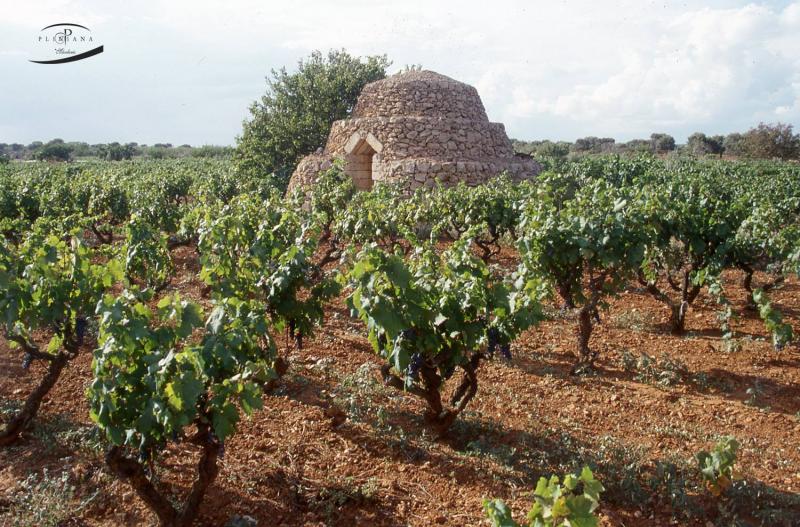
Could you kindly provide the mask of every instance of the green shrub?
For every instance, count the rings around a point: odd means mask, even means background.
[[[527,525],[531,527],[593,527],[598,525],[598,519],[594,512],[599,505],[600,493],[605,490],[601,483],[595,479],[593,473],[588,467],[584,467],[579,475],[566,475],[562,483],[556,475],[549,478],[541,477],[534,492],[534,503],[527,516],[528,521]],[[502,500],[484,500],[484,511],[494,527],[522,527],[513,520],[511,512]]]
[[[703,451],[699,452],[695,457],[697,461],[701,472],[701,476],[707,487],[712,494],[717,497],[723,494],[732,484],[733,480],[738,478],[738,474],[734,466],[739,446],[738,441],[732,437],[726,437],[719,441],[711,452]]]

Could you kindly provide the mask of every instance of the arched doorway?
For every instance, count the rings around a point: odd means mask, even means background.
[[[360,190],[370,190],[373,185],[375,170],[380,161],[380,153],[382,150],[382,146],[378,140],[370,133],[355,132],[345,145],[346,159],[345,171],[353,180],[355,187]]]

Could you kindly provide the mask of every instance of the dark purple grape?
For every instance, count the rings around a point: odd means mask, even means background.
[[[218,458],[220,459],[224,459],[225,451],[225,445],[224,441],[220,441],[220,445],[218,453]]]
[[[33,361],[33,356],[29,353],[25,353],[23,359],[22,364],[22,368],[26,370],[29,369],[29,368]]]
[[[487,341],[488,339],[487,348],[487,353],[493,357],[497,348],[499,343],[499,339],[500,335],[498,329],[495,327],[490,327],[487,332]]]
[[[405,329],[400,332],[400,337],[403,339],[411,341],[415,340],[416,336],[416,332],[412,329]]]
[[[76,323],[76,330],[77,342],[79,346],[83,345],[85,337],[88,326],[88,322],[86,318],[81,316],[77,318]]]
[[[423,364],[424,359],[420,353],[416,353],[412,355],[412,356],[409,364],[407,368],[408,376],[409,377],[415,380],[418,378],[419,372]]]
[[[510,344],[502,344],[500,347],[500,352],[503,358],[507,360],[511,360],[512,357],[510,349]]]
[[[303,336],[301,332],[298,328],[295,320],[292,319],[288,321],[287,333],[288,337],[286,338],[294,340],[297,349],[302,350]]]

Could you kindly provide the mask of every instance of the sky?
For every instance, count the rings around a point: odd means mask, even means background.
[[[715,135],[745,130],[761,122],[785,122],[800,128],[800,2],[685,1],[469,0],[304,0],[284,1],[230,0],[222,1],[182,0],[125,2],[118,0],[0,0],[0,142],[30,142],[58,137],[68,141],[234,145],[251,103],[264,94],[269,70],[285,66],[290,70],[313,50],[344,49],[355,55],[387,54],[393,62],[390,73],[417,64],[477,87],[491,121],[503,122],[510,137],[527,140],[571,140],[587,136],[613,137],[619,141],[648,137],[653,132],[670,133],[680,142],[696,130]],[[44,65],[28,62],[36,54],[35,41],[43,26],[66,21],[88,26],[105,52],[71,64]]]

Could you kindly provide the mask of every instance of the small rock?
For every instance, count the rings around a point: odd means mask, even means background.
[[[338,427],[346,421],[347,415],[342,410],[335,406],[328,406],[324,411],[325,416],[331,419],[333,427]]]
[[[225,525],[225,527],[256,527],[259,522],[252,517],[248,515],[238,516],[240,515],[236,515],[231,517]]]

